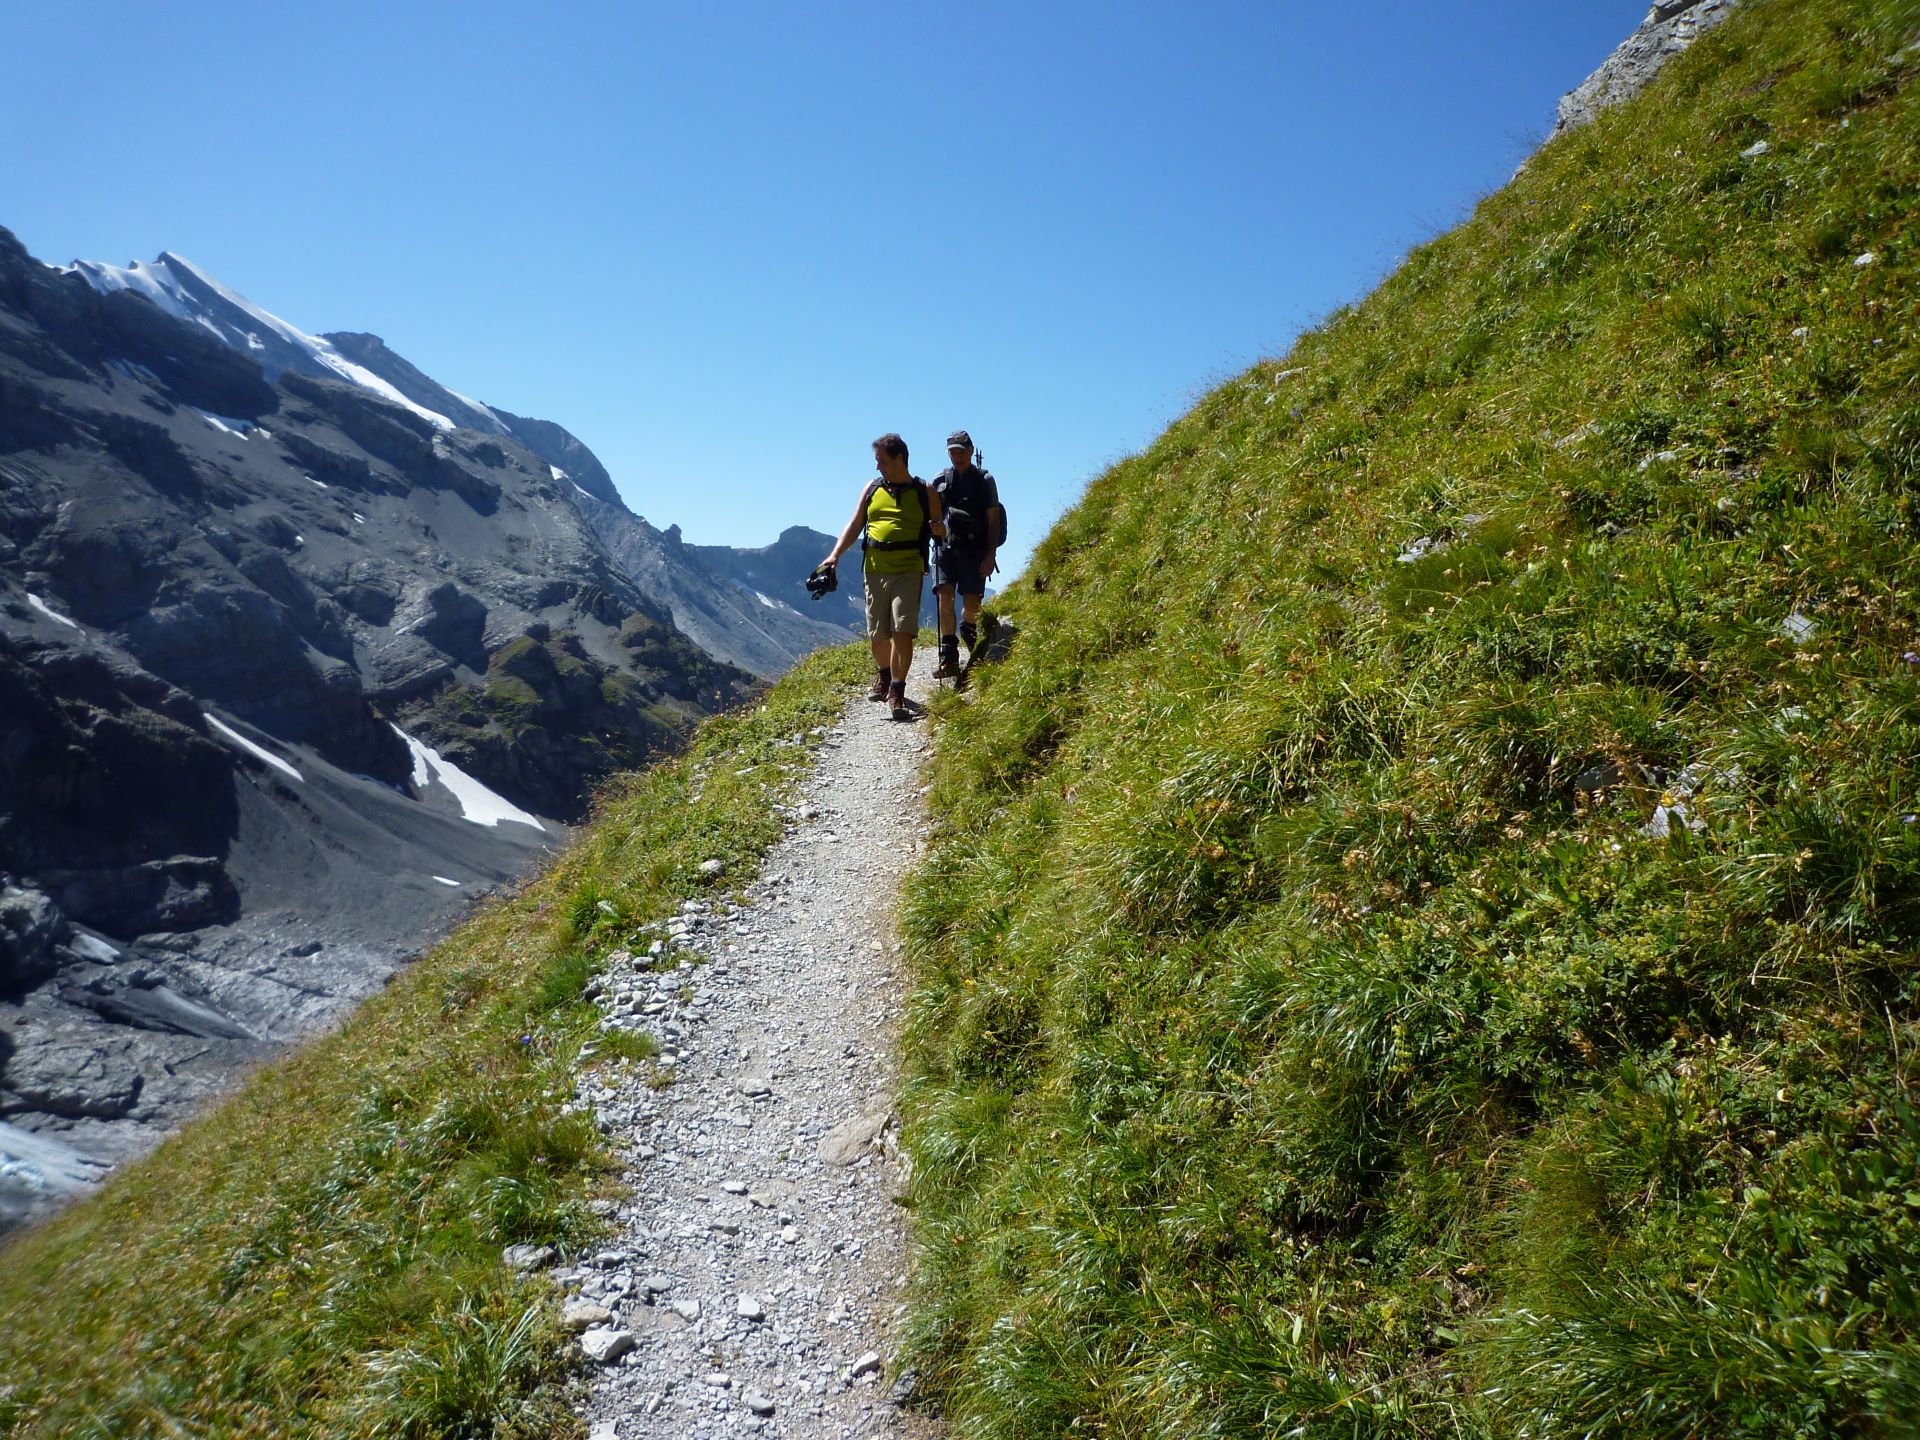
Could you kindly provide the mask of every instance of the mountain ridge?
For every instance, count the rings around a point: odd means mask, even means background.
[[[741,562],[720,559],[725,547],[706,547],[698,554],[677,544],[677,526],[661,531],[631,510],[604,466],[585,444],[558,422],[523,417],[457,393],[424,373],[375,334],[344,330],[311,336],[222,284],[206,271],[173,252],[122,267],[81,259],[64,268],[100,291],[137,294],[255,361],[271,382],[292,374],[322,381],[347,381],[402,407],[441,431],[468,429],[516,440],[554,467],[554,478],[591,503],[581,509],[607,547],[651,600],[667,608],[677,625],[712,655],[767,679],[774,678],[812,648],[841,642],[862,616],[843,598],[828,624],[819,608],[799,611],[781,598],[755,609],[756,588],[736,585],[717,573]],[[791,573],[768,574],[765,557],[753,563],[765,582],[757,594],[797,598],[817,556],[802,561]]]

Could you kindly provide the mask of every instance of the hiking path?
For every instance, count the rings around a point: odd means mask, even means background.
[[[788,832],[765,857],[759,877],[729,900],[690,902],[660,932],[660,957],[617,953],[601,980],[598,1000],[612,1023],[653,1033],[664,1049],[649,1067],[583,1074],[579,1085],[627,1165],[631,1193],[617,1207],[617,1234],[582,1262],[556,1272],[587,1353],[598,1360],[584,1412],[593,1440],[677,1440],[691,1436],[934,1438],[942,1427],[905,1404],[913,1385],[893,1364],[907,1275],[903,1164],[896,1145],[897,1033],[907,979],[894,923],[899,883],[922,850],[927,722],[894,723],[886,707],[857,696],[819,742],[816,766],[788,807]],[[924,702],[934,656],[920,651],[908,694]],[[653,1090],[646,1070],[673,1080]]]

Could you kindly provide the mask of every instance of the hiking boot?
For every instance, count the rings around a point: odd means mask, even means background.
[[[934,673],[935,680],[956,677],[960,672],[958,641],[954,636],[941,637],[939,644],[939,661]]]
[[[877,671],[876,677],[868,692],[866,698],[870,701],[880,702],[888,699],[891,678],[888,669],[881,669]]]
[[[896,721],[903,721],[912,719],[912,713],[905,695],[903,682],[896,681],[891,684],[889,696],[891,713],[891,718]]]

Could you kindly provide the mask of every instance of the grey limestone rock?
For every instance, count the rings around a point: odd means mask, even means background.
[[[502,1253],[502,1261],[511,1269],[524,1273],[542,1269],[554,1263],[559,1256],[553,1246],[539,1244],[517,1244],[505,1248]]]
[[[0,1113],[32,1112],[69,1119],[118,1119],[131,1113],[139,1102],[146,1080],[131,1040],[117,1037],[100,1042],[59,1036],[45,1043],[21,1047],[8,1060],[0,1081]]]
[[[602,1365],[612,1364],[634,1349],[637,1342],[632,1332],[626,1330],[601,1327],[588,1330],[580,1336],[579,1345],[588,1358]]]
[[[58,964],[54,946],[65,936],[67,925],[57,905],[41,891],[6,885],[0,889],[0,990],[29,988],[53,974]]]
[[[1739,0],[1659,0],[1650,9],[1639,27],[1583,82],[1561,99],[1550,139],[1592,121],[1598,114],[1639,94],[1671,59],[1686,50],[1700,37],[1728,19]]]
[[[573,1299],[562,1308],[562,1327],[577,1333],[590,1329],[610,1327],[614,1319],[613,1312],[605,1306],[585,1299]]]
[[[818,1147],[821,1158],[832,1164],[846,1166],[858,1160],[881,1134],[891,1118],[891,1109],[879,1109],[845,1120],[831,1129]]]

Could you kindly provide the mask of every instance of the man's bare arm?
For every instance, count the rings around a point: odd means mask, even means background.
[[[871,492],[870,486],[863,494],[852,517],[830,553],[823,562],[823,565],[837,565],[838,561],[853,544],[864,526],[866,504]]]

